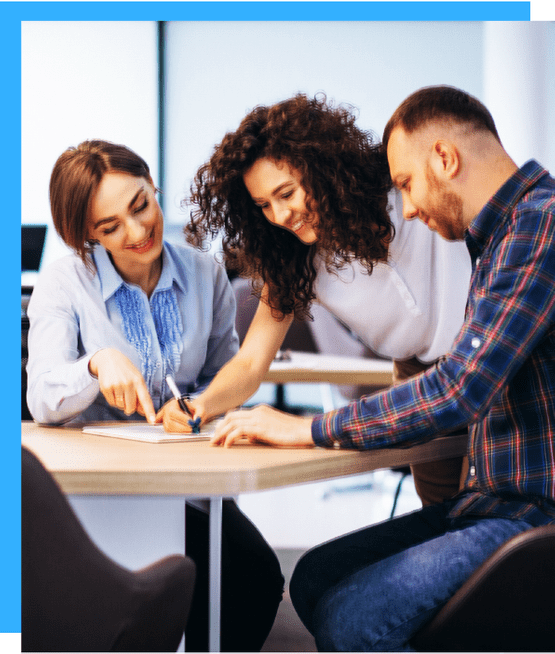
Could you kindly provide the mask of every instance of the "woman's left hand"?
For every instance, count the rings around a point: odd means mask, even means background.
[[[245,439],[252,443],[264,443],[280,447],[314,447],[311,431],[312,418],[299,417],[282,412],[265,405],[259,405],[251,409],[236,410],[228,413],[219,423],[211,440],[211,445],[221,445],[228,447],[240,440]]]

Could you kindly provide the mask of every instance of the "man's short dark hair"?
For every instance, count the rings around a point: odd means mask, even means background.
[[[429,122],[435,120],[450,120],[461,124],[468,123],[475,129],[488,131],[493,134],[498,141],[500,140],[494,121],[489,111],[478,99],[459,89],[446,85],[425,87],[418,90],[405,99],[392,116],[385,127],[383,138],[383,146],[386,150],[393,129],[399,126],[409,135]]]

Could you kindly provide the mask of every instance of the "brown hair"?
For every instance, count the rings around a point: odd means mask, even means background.
[[[431,121],[451,120],[457,123],[469,123],[474,129],[489,131],[499,142],[500,140],[493,118],[489,111],[478,99],[459,89],[446,85],[423,87],[404,100],[391,117],[385,128],[383,138],[383,146],[386,151],[392,130],[400,125],[409,135]]]
[[[140,156],[125,146],[101,140],[82,141],[77,147],[69,147],[56,161],[51,175],[49,192],[52,216],[56,230],[65,243],[79,255],[87,266],[90,262],[88,255],[93,247],[87,238],[87,224],[91,202],[104,175],[110,172],[122,172],[137,177],[143,177],[154,186],[148,165]]]
[[[203,247],[207,238],[213,239],[221,233],[223,237],[223,252],[226,265],[240,274],[251,278],[258,295],[264,283],[269,287],[269,304],[276,316],[293,313],[300,318],[309,316],[308,308],[315,295],[313,289],[316,273],[314,259],[317,252],[323,257],[328,270],[336,269],[355,258],[361,261],[371,273],[374,263],[387,259],[388,244],[394,234],[387,210],[387,194],[391,186],[387,163],[373,135],[358,128],[352,110],[344,106],[334,107],[323,94],[311,99],[301,93],[292,98],[271,106],[258,106],[244,118],[235,132],[228,133],[216,147],[210,160],[199,169],[184,204],[192,204],[191,221],[185,228],[186,239],[197,247]],[[242,177],[258,159],[267,158],[287,164],[300,173],[302,186],[307,195],[307,209],[318,214],[318,242],[312,245],[304,244],[288,231],[272,226],[251,199]]]

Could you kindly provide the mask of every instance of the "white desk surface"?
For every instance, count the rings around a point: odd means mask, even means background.
[[[155,444],[84,434],[80,428],[58,427],[41,427],[31,422],[22,422],[22,443],[38,456],[66,493],[81,495],[179,495],[193,497],[226,497],[302,483],[362,473],[375,469],[395,467],[466,454],[467,436],[450,436],[438,438],[418,446],[365,451],[313,448],[282,449],[261,445],[237,445],[227,449],[210,446],[207,441]]]
[[[320,383],[328,383],[341,385],[364,384],[387,385],[392,383],[393,362],[387,360],[298,352],[290,352],[291,360],[285,361],[274,361],[263,381],[278,383],[309,382]]]

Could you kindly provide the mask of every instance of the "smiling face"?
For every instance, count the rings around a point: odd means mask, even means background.
[[[408,135],[402,128],[398,127],[392,131],[388,144],[387,152],[391,175],[394,185],[400,190],[403,202],[403,215],[406,220],[419,219],[431,229],[447,240],[459,240],[464,238],[465,224],[463,220],[463,209],[461,197],[449,189],[445,181],[437,177],[430,163],[430,154],[417,135]]]
[[[145,178],[117,172],[111,172],[104,175],[91,204],[88,222],[88,238],[97,241],[111,254],[114,265],[123,278],[134,283],[140,283],[142,276],[148,277],[154,269],[160,267],[160,260],[163,244],[163,216],[155,196],[155,189]]]
[[[297,170],[292,168],[286,162],[278,162],[268,158],[260,158],[243,176],[245,185],[255,204],[261,208],[264,215],[268,221],[293,233],[299,240],[308,245],[316,242],[318,237],[316,232],[317,216],[308,212],[306,205],[306,193],[301,184],[301,177]]]

